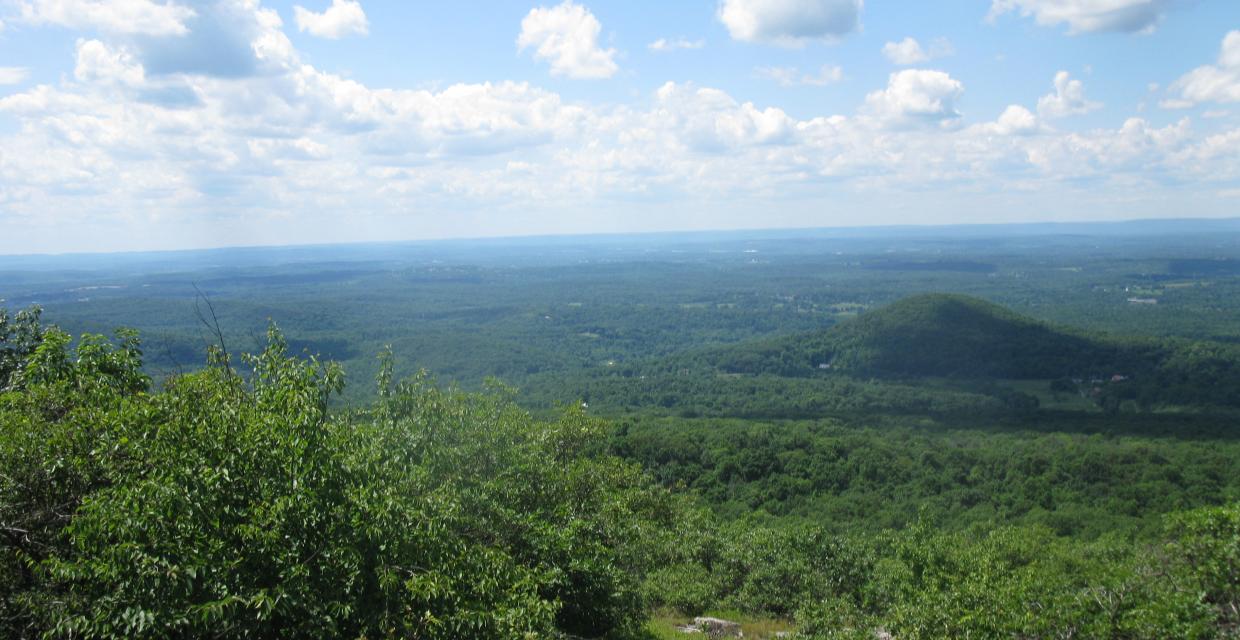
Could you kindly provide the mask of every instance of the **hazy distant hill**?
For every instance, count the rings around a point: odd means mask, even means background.
[[[718,369],[738,373],[776,373],[787,376],[802,376],[825,372],[884,377],[918,377],[933,376],[979,378],[1038,379],[1121,374],[1152,366],[1157,355],[1152,345],[1140,345],[1084,335],[1027,318],[995,304],[966,295],[928,294],[910,297],[823,330],[715,350],[706,356]]]
[[[677,354],[642,364],[574,378],[563,387],[609,406],[656,406],[723,415],[799,416],[874,411],[905,413],[948,411],[983,412],[1002,406],[1024,410],[1039,406],[1035,396],[1080,398],[1076,408],[1095,406],[1108,410],[1174,408],[1178,410],[1240,405],[1240,348],[1215,342],[1126,338],[1081,332],[1040,322],[979,298],[952,294],[926,294],[909,297],[841,323],[818,330]]]

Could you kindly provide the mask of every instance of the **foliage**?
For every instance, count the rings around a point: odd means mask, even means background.
[[[1240,634],[1240,504],[1227,507],[1206,508],[1175,514],[1168,519],[1167,534],[1169,540],[1168,553],[1183,559],[1189,583],[1195,586],[1203,601],[1215,609],[1220,625],[1234,634]]]
[[[871,569],[870,560],[861,548],[812,526],[771,527],[742,522],[720,523],[707,520],[708,527],[681,532],[679,543],[663,565],[648,578],[647,589],[651,604],[669,607],[688,615],[698,615],[709,609],[722,606],[746,613],[788,618],[806,603],[859,593]]]
[[[51,595],[41,591],[43,563],[52,561],[66,543],[65,527],[89,495],[111,484],[119,469],[129,467],[127,422],[141,419],[149,381],[141,369],[141,353],[136,335],[118,330],[115,344],[97,335],[84,335],[73,352],[69,351],[70,336],[59,330],[28,325],[23,358],[10,374],[10,391],[0,392],[0,535],[0,605],[5,615],[0,616],[0,630],[19,637],[32,622],[27,605],[33,599]],[[37,313],[26,317],[28,322],[37,322]]]
[[[1042,527],[1003,527],[972,531],[943,531],[925,518],[903,530],[888,530],[876,536],[828,536],[813,528],[734,523],[703,531],[687,540],[676,563],[653,575],[652,601],[694,616],[702,610],[693,601],[705,583],[711,600],[749,616],[795,616],[800,638],[872,638],[880,628],[899,638],[982,637],[1199,638],[1227,637],[1235,628],[1231,610],[1218,605],[1234,601],[1234,567],[1236,506],[1172,515],[1165,542],[1141,542],[1112,535],[1089,542],[1061,537]]]
[[[0,556],[0,635],[225,635],[508,636],[634,634],[647,605],[694,613],[726,607],[753,619],[796,617],[805,636],[870,638],[879,626],[901,637],[1205,637],[1236,632],[1234,504],[1240,497],[1235,411],[1240,383],[1240,278],[1233,268],[1238,246],[1212,236],[1138,236],[1108,232],[1084,236],[770,238],[763,234],[490,244],[483,250],[450,244],[247,250],[168,256],[74,257],[6,263],[0,296],[21,305],[40,302],[57,324],[83,334],[131,324],[144,329],[146,358],[128,338],[79,340],[42,328],[36,311],[0,321]],[[203,368],[192,282],[213,298],[226,342],[263,352],[240,372],[217,351]],[[413,373],[421,365],[474,390],[495,374],[523,388],[468,394]],[[304,351],[343,361],[352,377],[380,373],[381,384],[341,387],[334,366],[288,355]],[[264,322],[274,315],[296,338],[262,340]],[[370,357],[389,343],[405,360]],[[146,375],[176,374],[152,389]],[[539,412],[537,421],[512,406],[514,401]],[[672,492],[653,487],[637,463]]]
[[[828,599],[799,611],[802,631],[810,638],[857,637],[880,627],[901,638],[986,637],[1210,638],[1218,631],[1194,590],[1184,588],[1179,576],[1183,569],[1180,558],[1149,556],[1140,545],[1111,540],[1083,543],[1055,537],[1042,528],[1000,528],[981,535],[941,533],[922,523],[903,532],[884,536],[876,545],[879,559],[872,580],[864,584],[863,606]]]
[[[950,530],[1005,524],[1042,525],[1061,535],[1093,539],[1107,532],[1139,533],[1148,538],[1160,532],[1162,513],[1240,499],[1240,477],[1232,471],[1240,464],[1240,445],[1231,434],[1233,423],[1221,419],[1210,431],[1179,439],[1166,435],[1183,427],[1176,417],[1133,416],[1126,422],[1128,432],[1081,434],[1114,421],[1103,416],[1082,424],[1060,416],[1056,424],[1042,424],[1043,432],[1022,424],[998,425],[983,419],[971,428],[958,419],[939,422],[918,418],[869,419],[859,425],[839,420],[771,421],[632,417],[619,421],[610,441],[613,453],[639,462],[666,486],[690,488],[724,518],[748,518],[756,514],[809,521],[836,533],[875,532],[909,525],[921,514]]]
[[[40,323],[41,309],[35,305],[11,316],[6,308],[0,307],[0,391],[8,388],[11,383],[10,379],[39,345],[43,333]]]
[[[0,395],[0,516],[4,527],[3,620],[9,635],[61,637],[275,636],[330,637],[508,638],[561,631],[595,636],[637,628],[643,611],[638,585],[648,567],[639,544],[672,515],[676,503],[634,467],[606,457],[586,456],[602,427],[577,411],[551,424],[533,420],[501,394],[475,395],[438,388],[424,376],[393,384],[389,368],[383,370],[380,399],[373,408],[349,414],[331,414],[328,399],[343,386],[343,372],[335,364],[289,356],[283,336],[272,327],[264,352],[244,358],[250,373],[242,377],[216,352],[216,366],[171,380],[159,393],[146,392],[135,338],[125,333],[117,344],[84,336],[70,358],[67,335],[50,332],[21,369],[21,388]]]

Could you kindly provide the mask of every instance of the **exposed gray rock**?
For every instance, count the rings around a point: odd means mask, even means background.
[[[710,617],[695,617],[693,626],[697,628],[711,640],[715,640],[725,638],[744,638],[740,624],[736,622]]]

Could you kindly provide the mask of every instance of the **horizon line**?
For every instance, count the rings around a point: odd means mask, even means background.
[[[814,227],[756,227],[664,230],[658,231],[616,231],[560,233],[540,233],[487,236],[451,236],[389,240],[360,240],[340,242],[312,242],[281,244],[243,244],[188,248],[158,249],[126,249],[118,250],[12,253],[0,253],[0,258],[48,258],[130,256],[149,254],[194,253],[254,249],[283,249],[404,245],[488,242],[618,238],[720,234],[820,232],[839,231],[855,232],[868,230],[888,232],[906,230],[992,229],[1026,227],[1119,226],[1146,223],[1153,224],[1164,223],[1191,224],[1214,223],[1240,223],[1240,215],[1220,217],[1161,217],[1108,220],[1044,220],[1011,222],[909,223],[842,225]]]

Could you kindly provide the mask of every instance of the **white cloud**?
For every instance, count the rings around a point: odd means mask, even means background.
[[[114,83],[131,86],[136,86],[142,83],[145,78],[145,73],[143,68],[125,48],[112,48],[98,40],[87,40],[79,39],[75,46],[76,58],[74,76],[78,81],[110,84]]]
[[[1160,101],[1159,106],[1166,109],[1186,109],[1195,106],[1194,102],[1187,100],[1173,98]]]
[[[660,38],[652,42],[648,45],[648,49],[658,52],[668,52],[678,50],[690,50],[703,48],[705,44],[704,40],[699,39],[691,41],[683,37],[671,39]]]
[[[532,46],[536,58],[550,62],[552,75],[562,75],[572,78],[587,79],[610,78],[619,68],[613,59],[616,53],[614,49],[600,49],[598,41],[602,25],[588,9],[569,0],[553,8],[539,7],[531,10],[522,21],[520,34],[517,41],[518,49],[523,50]]]
[[[933,41],[928,50],[923,49],[919,42],[911,37],[907,37],[899,42],[887,42],[881,52],[893,63],[899,65],[911,65],[950,55],[955,52],[949,40],[945,38],[938,38]]]
[[[794,67],[762,67],[757,69],[758,73],[777,82],[782,86],[795,86],[799,85],[818,86],[824,86],[836,83],[843,79],[843,72],[841,67],[837,65],[823,65],[817,73],[803,73]]]
[[[237,78],[277,72],[286,65],[296,63],[296,55],[283,29],[282,21],[275,10],[262,7],[260,0],[194,0],[192,9],[183,5],[142,0],[21,0],[21,18],[32,24],[55,24],[81,30],[93,31],[110,45],[122,45],[144,68],[150,78],[187,74]]]
[[[355,0],[332,0],[331,5],[322,13],[313,12],[299,5],[294,6],[295,21],[300,31],[308,32],[312,35],[329,39],[337,39],[349,35],[368,35],[368,20],[359,2]]]
[[[960,114],[955,107],[955,101],[963,94],[963,84],[944,72],[935,70],[907,69],[890,74],[887,88],[868,94],[864,105],[870,114],[889,124],[899,126],[911,124],[932,123],[942,126],[950,126],[960,119]]]
[[[988,18],[993,19],[1007,12],[1017,11],[1024,17],[1032,16],[1038,25],[1049,26],[1067,24],[1070,35],[1090,32],[1128,32],[1149,33],[1158,25],[1167,9],[1173,4],[1173,0],[993,0]]]
[[[28,76],[29,70],[23,67],[0,67],[0,86],[16,84],[23,82]]]
[[[0,135],[0,251],[138,248],[490,234],[742,226],[799,226],[972,218],[1041,217],[1070,201],[1093,217],[1155,215],[1170,203],[1212,206],[1205,195],[1240,184],[1240,129],[1234,119],[1203,121],[1206,131],[1194,132],[1187,119],[1160,128],[1142,119],[1081,131],[1058,131],[1025,106],[1009,105],[995,120],[970,123],[958,112],[964,86],[945,72],[910,68],[894,73],[853,112],[796,116],[776,104],[744,101],[716,88],[672,82],[633,104],[570,102],[556,93],[524,82],[457,84],[433,91],[375,87],[317,69],[292,49],[275,15],[251,0],[221,0],[194,5],[201,17],[216,20],[251,52],[255,73],[152,72],[151,63],[171,64],[137,38],[105,33],[79,39],[73,74],[0,97],[0,117],[15,122]],[[209,54],[220,40],[189,34],[173,37]],[[786,75],[797,82],[808,75],[798,70]]]
[[[110,33],[155,36],[168,36],[183,35],[190,31],[185,23],[197,14],[193,9],[170,1],[142,0],[18,0],[19,18],[22,22],[34,25],[53,25],[83,30],[98,30]]]
[[[732,38],[743,41],[775,44],[783,46],[801,46],[810,41],[832,41],[858,29],[863,0],[723,0],[718,11],[718,16],[727,28]]]
[[[919,43],[913,37],[907,37],[899,42],[887,42],[881,51],[893,64],[906,65],[915,64],[929,60],[929,56],[923,51]]]
[[[1008,105],[995,122],[984,125],[986,129],[1000,135],[1026,135],[1038,131],[1039,125],[1036,116],[1025,107],[1018,105]]]
[[[715,152],[751,145],[775,144],[789,142],[795,129],[795,122],[782,110],[772,107],[759,109],[749,102],[740,104],[723,91],[667,82],[657,91],[658,115],[668,120],[663,124],[695,151]]]
[[[1085,98],[1082,81],[1070,79],[1070,74],[1066,71],[1059,71],[1053,78],[1054,93],[1039,98],[1037,108],[1039,115],[1045,118],[1057,118],[1088,113],[1102,107],[1101,103],[1090,101]]]
[[[1167,108],[1184,108],[1205,102],[1218,102],[1223,103],[1240,102],[1240,30],[1232,30],[1224,37],[1216,64],[1201,66],[1187,73],[1170,86],[1169,90],[1179,93],[1180,98],[1167,100],[1159,104]]]

